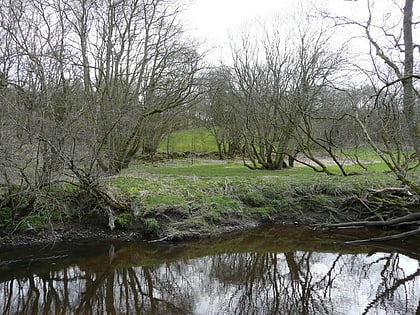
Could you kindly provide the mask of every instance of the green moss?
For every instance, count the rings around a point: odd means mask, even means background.
[[[127,227],[132,221],[133,217],[131,213],[127,212],[122,212],[124,213],[121,213],[117,216],[116,221],[117,222],[119,226],[123,227]]]
[[[160,225],[158,221],[154,218],[147,218],[145,221],[146,227],[149,232],[153,233],[157,232],[160,228]]]

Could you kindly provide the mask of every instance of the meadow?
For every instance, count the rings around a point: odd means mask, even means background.
[[[53,199],[54,203],[44,207],[40,202],[35,209],[18,221],[5,211],[0,219],[0,225],[6,230],[54,230],[58,228],[72,235],[72,230],[82,229],[81,235],[95,226],[107,230],[111,222],[118,234],[127,232],[151,239],[183,239],[207,236],[264,224],[297,224],[314,225],[355,220],[363,220],[374,215],[393,216],[406,213],[415,204],[395,196],[380,198],[371,194],[371,190],[380,190],[386,187],[401,187],[399,183],[383,162],[379,161],[370,150],[365,149],[360,158],[366,161],[365,170],[355,165],[345,165],[346,170],[354,176],[341,176],[337,166],[329,166],[330,171],[336,175],[314,172],[311,168],[301,165],[280,170],[252,170],[244,166],[241,159],[216,160],[216,146],[210,132],[204,128],[174,133],[170,138],[172,152],[188,152],[184,158],[172,159],[165,158],[168,138],[161,143],[158,159],[150,160],[138,159],[117,175],[105,177],[101,182],[102,191],[112,197],[111,201],[124,205],[121,209],[113,211],[106,206],[100,205],[89,195],[71,185],[65,184],[49,188],[36,202]],[[103,237],[109,232],[101,232]],[[418,171],[413,176],[420,176]]]
[[[401,186],[387,169],[386,165],[378,160],[372,152],[367,149],[362,153],[361,158],[367,161],[365,170],[355,165],[346,165],[346,170],[358,175],[350,176],[340,176],[338,166],[329,166],[336,176],[315,172],[310,168],[301,165],[281,170],[252,170],[244,166],[240,159],[222,160],[206,158],[198,158],[192,153],[213,153],[216,147],[210,133],[205,128],[193,131],[177,132],[172,138],[172,148],[178,152],[187,149],[191,156],[181,159],[163,159],[151,162],[140,160],[133,163],[119,175],[108,178],[106,182],[116,195],[130,203],[134,212],[130,213],[131,218],[142,221],[149,233],[159,238],[181,239],[214,234],[228,230],[268,223],[286,223],[313,224],[361,219],[374,213],[377,205],[382,202],[388,205],[396,200],[378,200],[368,197],[369,190]],[[195,142],[201,146],[194,152],[187,145]],[[130,227],[130,222],[126,220],[126,226]]]

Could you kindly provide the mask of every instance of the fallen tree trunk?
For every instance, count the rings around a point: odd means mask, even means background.
[[[378,190],[374,189],[369,190],[369,194],[364,198],[357,197],[353,198],[356,202],[352,202],[344,208],[347,210],[359,209],[360,213],[360,220],[341,223],[336,223],[320,225],[321,228],[350,228],[373,227],[381,227],[405,229],[404,232],[386,236],[345,242],[347,244],[360,244],[370,242],[380,242],[401,239],[420,234],[420,212],[418,212],[419,204],[419,200],[417,195],[413,194],[406,188],[397,188],[393,187]],[[401,215],[405,212],[413,212],[405,215]]]
[[[419,234],[420,234],[420,226],[416,229],[405,232],[391,235],[382,237],[373,238],[360,240],[350,241],[346,241],[345,244],[351,244],[355,245],[360,244],[372,242],[378,242],[394,240],[402,239]]]
[[[416,221],[420,220],[420,213],[413,213],[415,214],[410,214],[405,216],[386,221],[367,221],[349,222],[325,225],[324,227],[339,228],[347,228],[352,227],[356,228],[359,227],[384,227],[398,225],[402,223],[416,223],[413,221]]]
[[[413,192],[412,194],[407,188],[391,187],[387,187],[389,188],[379,189],[381,190],[374,189],[370,189],[368,190],[372,195],[377,196],[395,195],[398,196],[409,196],[409,197],[413,196]]]

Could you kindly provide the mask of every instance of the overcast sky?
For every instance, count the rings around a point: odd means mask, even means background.
[[[185,14],[186,25],[192,35],[205,43],[205,48],[213,50],[209,58],[213,61],[222,58],[221,55],[226,54],[229,46],[229,33],[239,30],[244,24],[247,21],[258,18],[266,19],[278,14],[283,15],[295,11],[299,1],[295,0],[187,0],[190,4]],[[315,0],[309,1],[307,0],[302,3],[313,2],[318,8],[324,8],[337,15],[357,16],[360,12],[364,12],[366,0],[353,1],[339,0]]]
[[[307,5],[310,3],[314,5],[318,8],[322,8],[334,15],[347,17],[364,20],[367,14],[367,0],[259,0],[185,0],[189,5],[184,17],[185,22],[190,34],[206,44],[203,49],[212,51],[207,58],[213,62],[216,62],[221,59],[226,60],[226,55],[229,54],[229,33],[236,33],[246,21],[258,18],[266,19],[278,15],[287,16],[288,12],[296,12],[299,4]],[[392,0],[370,0],[375,3],[375,14],[379,16],[378,11],[387,10],[391,10],[392,14],[396,16],[402,16],[398,8],[392,5]],[[415,1],[414,10],[414,16],[420,15],[420,7]],[[356,45],[360,45],[362,41],[355,41]],[[346,33],[350,30],[346,28]]]

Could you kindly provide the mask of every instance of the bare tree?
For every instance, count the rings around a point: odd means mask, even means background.
[[[173,0],[125,0],[123,1],[97,1],[95,6],[84,1],[68,1],[69,13],[68,17],[78,38],[79,43],[85,90],[91,92],[96,108],[96,119],[98,123],[97,142],[99,155],[98,162],[103,169],[112,173],[117,172],[126,166],[141,148],[143,124],[145,117],[188,103],[195,92],[194,85],[194,77],[198,70],[198,63],[200,56],[196,53],[194,44],[187,43],[178,20],[180,8]],[[71,9],[75,2],[80,10]]]
[[[353,113],[355,119],[370,145],[401,182],[409,186],[414,192],[419,193],[420,189],[415,179],[410,175],[410,171],[417,168],[420,164],[420,140],[419,93],[415,83],[420,77],[415,71],[417,63],[414,52],[416,45],[413,41],[413,31],[415,23],[413,15],[414,0],[394,1],[389,1],[389,6],[393,9],[392,13],[401,12],[399,16],[390,13],[378,16],[375,15],[377,2],[368,0],[366,9],[368,14],[366,21],[358,21],[345,17],[329,17],[335,20],[337,25],[355,26],[361,30],[370,45],[370,58],[372,70],[359,68],[359,72],[363,72],[370,83],[373,91],[373,98],[364,104],[362,111],[369,110],[371,114],[367,116]],[[378,118],[381,123],[380,130],[380,141],[375,141],[376,137],[370,126],[372,122],[377,125],[372,117]],[[407,145],[406,139],[409,139],[409,145]]]
[[[242,140],[239,131],[243,125],[243,115],[240,115],[237,98],[235,98],[233,86],[231,69],[225,65],[211,70],[205,74],[204,83],[203,85],[205,90],[204,97],[201,98],[199,113],[200,119],[205,122],[206,127],[211,131],[215,139],[218,149],[219,159],[232,158],[241,153]]]
[[[200,59],[193,42],[188,42],[177,19],[181,9],[175,0],[73,0],[51,1],[1,0],[0,47],[2,54],[0,61],[1,143],[0,153],[2,182],[7,182],[8,191],[5,198],[0,200],[0,207],[19,208],[22,215],[27,209],[46,209],[43,204],[46,189],[56,183],[65,181],[77,186],[107,209],[112,227],[112,208],[125,209],[125,205],[115,200],[100,184],[100,168],[115,173],[127,166],[141,148],[144,141],[145,120],[151,116],[188,103],[195,97],[196,87],[195,77]]]
[[[294,29],[285,31],[277,20],[277,24],[262,29],[263,39],[259,40],[261,34],[246,33],[242,38],[240,43],[235,47],[233,52],[236,95],[242,107],[241,110],[245,123],[242,130],[247,156],[251,161],[250,168],[280,169],[288,166],[285,161],[286,156],[294,156],[296,151],[293,136],[302,121],[303,116],[311,111],[322,88],[328,84],[341,60],[339,53],[334,53],[328,50],[329,35],[325,25],[321,25],[315,29],[309,22],[301,24],[297,21]]]

